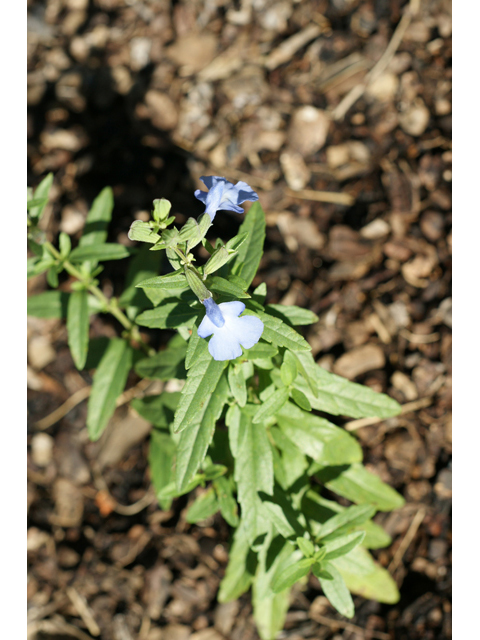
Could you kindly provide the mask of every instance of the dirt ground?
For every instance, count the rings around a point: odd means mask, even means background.
[[[258,192],[268,220],[266,250],[255,284],[268,283],[268,301],[307,306],[321,319],[305,332],[318,362],[325,368],[394,396],[405,407],[401,416],[383,422],[338,420],[356,433],[363,447],[366,465],[405,496],[405,507],[376,517],[394,539],[391,548],[373,553],[391,571],[400,588],[401,601],[392,607],[355,597],[356,616],[350,623],[336,614],[324,598],[316,578],[294,592],[283,638],[413,640],[451,638],[451,11],[449,0],[237,0],[28,0],[28,183],[34,187],[49,170],[56,175],[43,225],[51,240],[62,230],[79,238],[89,206],[102,187],[112,185],[116,202],[109,240],[130,244],[126,234],[133,219],[144,218],[155,197],[170,198],[179,223],[203,210],[193,196],[200,175],[214,174],[248,182]],[[28,353],[28,616],[30,640],[101,638],[105,640],[257,640],[248,594],[235,603],[217,605],[216,593],[228,559],[229,528],[218,515],[196,526],[185,523],[186,497],[176,500],[170,512],[161,512],[152,495],[146,461],[150,425],[127,408],[128,398],[142,390],[133,374],[109,429],[98,443],[89,443],[84,424],[91,375],[76,371],[68,350],[65,327],[60,321],[29,318]],[[124,266],[116,261],[101,274],[101,286],[107,295],[120,293]],[[112,336],[120,329],[109,317],[94,316],[91,336]],[[226,238],[236,233],[240,216],[218,215],[218,234]],[[29,280],[30,295],[47,289],[44,276]],[[148,335],[154,346],[166,341],[166,333]],[[70,412],[51,414],[70,398]]]

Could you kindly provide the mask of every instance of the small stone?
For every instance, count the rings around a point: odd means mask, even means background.
[[[419,136],[424,133],[429,123],[430,117],[430,113],[423,101],[419,99],[418,101],[404,112],[399,115],[399,119],[400,125],[405,132],[406,133],[413,136]]]
[[[57,556],[58,562],[62,567],[66,568],[70,568],[75,566],[79,563],[81,558],[79,554],[73,549],[67,546],[60,546],[57,550]]]
[[[192,74],[201,70],[209,64],[215,56],[217,45],[217,39],[213,34],[188,34],[180,37],[172,45],[168,47],[167,52],[168,57],[179,66],[184,67],[182,75]]]
[[[298,152],[304,157],[312,155],[322,148],[325,144],[327,139],[330,123],[330,119],[325,112],[314,107],[310,106],[304,106],[296,110],[292,117],[288,133],[288,142],[291,149]]]
[[[353,379],[362,374],[375,369],[382,369],[385,365],[385,356],[382,348],[377,345],[367,344],[352,350],[344,354],[335,363],[333,369],[335,373],[349,379]]]
[[[133,37],[130,42],[130,66],[133,71],[139,71],[145,67],[150,61],[150,54],[152,43],[150,38],[142,37]]]
[[[439,212],[433,211],[425,211],[422,215],[420,221],[420,228],[427,239],[434,242],[443,237],[444,231],[444,217]]]
[[[374,99],[384,102],[394,100],[399,84],[398,76],[390,72],[385,72],[368,85],[366,92],[366,95]]]
[[[391,378],[391,381],[394,387],[401,391],[407,400],[410,401],[414,400],[418,397],[418,393],[415,385],[409,377],[400,371],[395,371]]]
[[[150,112],[153,125],[158,128],[164,130],[169,130],[174,129],[178,121],[178,115],[176,107],[174,103],[168,95],[159,91],[151,90],[145,94],[145,102]]]
[[[36,335],[31,338],[28,344],[27,352],[30,365],[37,370],[41,370],[56,358],[55,350],[54,350],[48,338],[41,335]]]
[[[390,233],[390,225],[384,220],[380,218],[376,218],[376,219],[369,223],[360,230],[360,235],[364,238],[371,240],[376,240],[384,237]]]
[[[31,442],[31,453],[34,464],[42,468],[48,466],[52,459],[54,442],[52,437],[45,433],[38,433],[33,436]]]
[[[310,179],[311,174],[300,153],[291,151],[286,151],[280,155],[280,161],[286,181],[289,187],[294,190],[300,190],[304,188]]]

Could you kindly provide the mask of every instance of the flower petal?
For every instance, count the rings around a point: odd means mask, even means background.
[[[242,349],[239,342],[233,337],[226,332],[224,327],[217,331],[210,340],[208,347],[210,353],[215,360],[221,361],[234,359],[242,355]]]
[[[240,343],[246,350],[252,347],[259,341],[264,329],[264,324],[260,319],[254,316],[242,316],[236,320],[240,326],[239,332],[241,335]]]
[[[206,315],[205,316],[199,326],[197,331],[198,335],[202,338],[206,338],[213,334],[217,328]]]
[[[221,303],[218,305],[224,318],[229,317],[237,317],[243,312],[245,308],[245,304],[240,301],[233,301],[229,302]]]

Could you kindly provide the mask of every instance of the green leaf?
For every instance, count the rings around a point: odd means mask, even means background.
[[[274,316],[286,323],[292,326],[309,325],[314,323],[319,320],[318,316],[310,310],[293,305],[270,304],[266,306],[265,311],[269,314]]]
[[[340,535],[344,532],[352,528],[361,524],[372,517],[375,513],[376,509],[372,505],[366,504],[367,505],[350,506],[336,515],[328,519],[322,526],[319,533],[318,531],[315,537],[319,540],[329,537],[332,537],[332,534]]]
[[[89,436],[93,442],[99,439],[107,425],[108,421],[114,412],[117,398],[123,392],[132,363],[133,353],[131,348],[125,340],[114,338],[110,342],[108,347],[93,377],[92,388],[88,404],[87,425]]]
[[[30,217],[38,222],[41,218],[48,200],[50,189],[53,183],[53,173],[49,173],[39,184],[35,190],[33,199],[39,203],[28,208]]]
[[[153,244],[160,240],[160,235],[151,228],[150,223],[139,220],[135,220],[131,225],[128,234],[128,238],[133,241],[138,241]]]
[[[214,488],[212,487],[201,494],[189,508],[186,514],[186,521],[190,523],[196,523],[206,519],[215,514],[219,509],[219,505]]]
[[[271,521],[277,531],[285,538],[293,536],[303,535],[304,531],[304,527],[299,523],[299,513],[292,507],[290,496],[283,491],[276,485],[274,489],[273,497],[262,493],[260,494],[265,512],[266,517]]]
[[[270,344],[266,344],[265,342],[259,342],[251,348],[244,350],[244,356],[250,360],[265,359],[272,358],[278,353],[278,349],[274,346]]]
[[[182,391],[181,399],[175,417],[173,428],[175,433],[182,431],[188,427],[192,422],[198,422],[200,416],[204,410],[221,377],[223,371],[226,365],[225,361],[215,361],[211,356],[193,364],[187,375],[187,381]]]
[[[108,225],[111,220],[114,203],[113,196],[113,190],[109,187],[105,187],[95,199],[87,216],[86,222],[82,236],[79,242],[79,247],[84,247],[96,245],[103,245],[107,239],[108,229]],[[100,258],[93,257],[95,260]],[[111,245],[114,246],[121,246],[119,245]]]
[[[67,314],[68,304],[70,294],[62,291],[55,290],[53,291],[47,291],[37,295],[31,296],[27,299],[27,315],[43,318],[65,318]]]
[[[60,252],[62,259],[66,259],[68,257],[71,250],[71,240],[69,235],[62,231],[59,236],[59,244]]]
[[[197,410],[197,415],[189,418],[189,425],[180,424],[182,429],[177,448],[176,479],[176,484],[178,491],[184,489],[190,481],[203,461],[213,437],[216,423],[221,414],[229,393],[228,384],[225,376],[221,376],[221,370],[219,382],[214,384],[212,389],[209,393],[205,393]],[[175,422],[181,410],[184,397],[182,390],[182,397],[175,416]],[[210,372],[211,381],[214,373]],[[190,374],[195,368],[191,368]],[[194,406],[190,402],[189,407]]]
[[[263,305],[265,301],[267,292],[267,287],[265,282],[262,282],[261,284],[256,287],[252,295],[252,300],[261,305]]]
[[[346,508],[333,501],[324,498],[314,491],[310,490],[303,496],[301,505],[302,511],[308,519],[311,532],[316,538],[320,533],[324,524],[337,514],[342,513],[351,507]],[[363,545],[368,548],[379,548],[387,546],[391,543],[391,538],[380,526],[371,521],[364,521],[359,525],[355,525],[355,530],[359,529],[366,532],[366,536],[364,540]]]
[[[153,356],[141,359],[136,363],[135,368],[136,373],[141,377],[151,379],[157,379],[167,381],[173,378],[178,379],[186,379],[186,372],[184,364],[185,356],[187,348],[187,344],[180,336],[176,335],[170,341],[166,349],[157,353]]]
[[[279,319],[262,312],[256,312],[255,315],[261,319],[264,324],[264,329],[262,338],[278,347],[285,347],[295,352],[306,351],[311,351],[311,347],[299,333]]]
[[[136,319],[137,324],[151,328],[157,328],[161,329],[172,328],[177,328],[181,326],[191,326],[194,319],[199,315],[199,310],[191,307],[186,303],[170,298],[166,298],[159,307],[142,312]]]
[[[258,424],[275,414],[283,407],[288,400],[289,394],[288,388],[284,387],[279,389],[278,389],[267,398],[260,406],[255,414],[253,421],[254,424]]]
[[[306,557],[312,557],[315,552],[314,546],[310,540],[306,538],[302,537],[297,537],[296,541],[297,545],[302,553]]]
[[[127,257],[131,254],[131,250],[123,245],[112,243],[106,243],[102,244],[87,244],[83,246],[79,246],[72,251],[69,258],[72,263],[80,263],[86,261],[100,261],[119,260]]]
[[[310,378],[315,381],[317,394],[313,394],[308,384],[299,377],[295,381],[294,386],[304,393],[310,401],[312,408],[335,415],[343,415],[355,418],[366,417],[372,417],[387,418],[398,414],[401,409],[400,405],[393,399],[383,394],[379,394],[366,386],[351,382],[327,371],[316,364],[311,353],[296,353],[298,358]]]
[[[210,359],[211,357],[208,351],[208,342],[198,335],[198,328],[201,321],[198,317],[194,323],[192,328],[192,332],[190,337],[188,343],[185,361],[185,367],[187,370],[198,361],[202,359]]]
[[[325,465],[334,464],[339,465],[362,460],[362,450],[356,439],[342,429],[332,424],[325,419],[304,411],[288,401],[277,415],[277,422],[284,434],[304,453],[310,456],[320,464]]]
[[[308,574],[312,565],[314,562],[314,558],[303,558],[303,559],[288,567],[281,573],[275,577],[272,583],[272,589],[274,593],[278,593],[292,586],[297,582]]]
[[[391,487],[385,483],[377,476],[370,472],[360,463],[355,463],[346,468],[338,467],[328,467],[319,471],[315,475],[328,489],[358,504],[369,504],[381,511],[391,511],[404,505],[404,498]]]
[[[180,289],[188,289],[188,284],[185,275],[184,270],[181,269],[164,276],[158,276],[139,282],[136,286],[139,288],[144,288],[168,290],[173,289],[177,290]]]
[[[162,392],[161,394],[152,396],[147,396],[143,398],[136,398],[131,401],[131,407],[136,410],[139,414],[153,425],[160,428],[168,429],[174,418],[174,414],[179,402],[181,396],[180,392]]]
[[[282,487],[286,490],[298,480],[304,473],[308,466],[306,457],[283,433],[278,427],[271,427],[270,432],[275,444],[282,453],[277,464],[281,467],[281,471],[277,466],[276,472],[276,476]],[[277,475],[279,472],[281,476]]]
[[[223,476],[216,479],[213,483],[216,493],[221,513],[225,520],[233,527],[237,527],[239,521],[237,503],[233,495],[233,478]]]
[[[249,413],[242,408],[241,412],[244,416],[243,427],[238,436],[238,442],[235,453],[235,464],[234,477],[237,484],[237,495],[242,511],[242,516],[250,543],[253,545],[257,537],[268,529],[267,523],[264,519],[262,502],[257,493],[261,491],[269,495],[273,494],[273,486],[274,480],[272,452],[265,428],[261,425],[257,426],[253,425]]]
[[[308,399],[304,393],[295,388],[290,390],[291,397],[298,406],[305,411],[310,412],[312,408],[310,403]]]
[[[276,594],[272,589],[272,582],[275,578],[276,573],[282,571],[290,564],[298,560],[293,546],[279,536],[274,538],[270,545],[264,544],[259,553],[259,561],[252,590],[252,601],[254,612],[254,617],[260,637],[264,640],[274,640],[279,632],[283,629],[290,599],[290,588]]]
[[[365,537],[365,531],[358,531],[336,538],[325,543],[325,551],[326,549],[325,560],[331,560],[343,556],[347,554],[361,543]]]
[[[27,201],[27,211],[29,211],[34,208],[44,207],[47,203],[49,198],[45,197],[47,198],[38,198],[32,199]]]
[[[173,481],[173,468],[175,452],[175,444],[169,434],[163,432],[153,428],[151,434],[148,461],[153,486],[159,503],[163,510],[169,510],[172,501],[171,498],[162,498],[158,495]]]
[[[89,319],[88,294],[86,290],[75,291],[71,294],[68,302],[67,317],[68,344],[76,367],[79,371],[84,368],[87,357],[89,338]]]
[[[240,406],[240,407],[244,407],[247,401],[247,388],[243,370],[241,366],[233,364],[230,364],[228,370],[228,380],[231,392],[233,396]]]
[[[248,590],[254,578],[257,566],[257,561],[256,554],[251,550],[245,530],[245,527],[242,521],[234,534],[233,543],[229,552],[229,560],[224,577],[221,582],[217,600],[222,603],[229,602],[237,599]]]
[[[265,215],[259,202],[255,202],[250,208],[246,216],[244,221],[240,227],[238,235],[247,234],[247,238],[239,248],[238,253],[234,260],[231,271],[235,275],[239,275],[250,285],[257,272],[263,252],[266,225],[265,220]]]
[[[227,280],[218,276],[210,276],[206,282],[206,286],[212,291],[236,299],[242,299],[250,298],[249,294],[245,292],[245,289],[234,281]]]
[[[356,547],[348,554],[336,559],[329,564],[329,572],[334,565],[344,579],[346,585],[351,592],[367,599],[371,599],[388,604],[394,604],[398,602],[400,598],[398,587],[388,571],[374,562],[369,553],[361,547]]]
[[[281,378],[285,386],[289,386],[295,379],[297,375],[297,369],[296,360],[294,356],[290,351],[286,350],[284,356],[283,362],[280,369]]]
[[[351,619],[354,615],[354,605],[349,591],[342,576],[333,564],[327,562],[324,569],[334,578],[329,581],[317,575],[316,564],[313,569],[314,574],[318,577],[323,591],[325,595],[336,610],[342,615]]]

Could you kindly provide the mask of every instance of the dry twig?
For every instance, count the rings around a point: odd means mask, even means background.
[[[66,594],[70,600],[92,636],[99,636],[101,632],[100,629],[86,600],[74,587],[66,587]]]
[[[400,564],[406,551],[413,540],[426,514],[426,509],[422,507],[416,514],[412,521],[408,530],[395,554],[388,568],[389,572],[393,574]]]
[[[288,196],[301,199],[308,200],[338,204],[347,206],[351,206],[355,201],[354,197],[349,194],[343,193],[304,189],[296,191],[288,188],[287,187],[286,192]]]
[[[333,629],[339,627],[351,632],[361,635],[364,638],[368,637],[377,639],[378,640],[391,640],[391,636],[389,634],[374,630],[367,630],[351,623],[340,620],[335,620],[314,612],[313,611],[310,615],[312,619],[321,624],[329,627]]]

